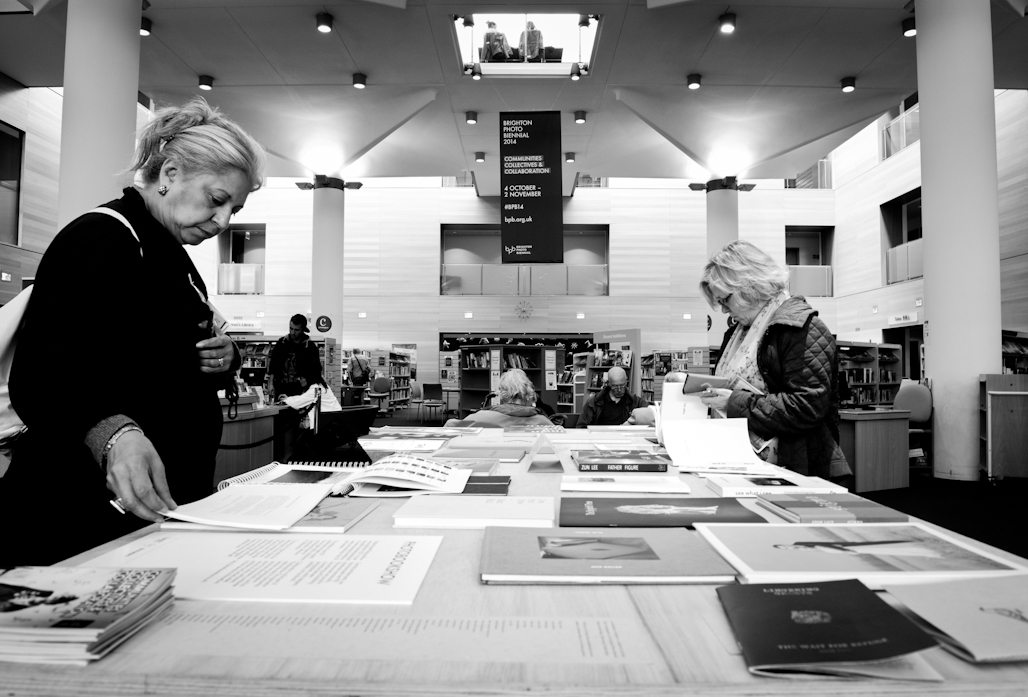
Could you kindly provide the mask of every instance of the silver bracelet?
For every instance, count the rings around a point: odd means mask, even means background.
[[[118,429],[110,438],[105,445],[102,451],[100,464],[101,470],[107,471],[108,457],[110,452],[120,437],[128,432],[135,431],[142,433],[142,429],[137,424],[126,424]]]

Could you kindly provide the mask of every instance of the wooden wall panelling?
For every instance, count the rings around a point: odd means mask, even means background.
[[[285,188],[267,188],[252,194],[251,199],[260,195],[259,201],[247,202],[246,207],[234,218],[236,223],[261,222],[266,223],[266,260],[274,262],[265,265],[265,293],[269,295],[293,295],[310,296],[311,290],[313,203],[313,191],[301,191],[290,183],[285,183]]]
[[[669,225],[668,229],[670,252],[670,295],[675,298],[700,298],[698,284],[703,267],[707,261],[706,252],[706,193],[687,190],[669,192]],[[662,345],[655,348],[667,348]]]
[[[1028,332],[1028,254],[1001,259],[1001,325],[1003,329]]]
[[[1006,90],[996,97],[997,124],[997,144],[999,187],[999,209],[1000,259],[1006,259],[1014,256],[1028,254],[1028,126],[1028,90]]]
[[[849,140],[838,147],[831,154],[833,186],[838,189],[875,167],[879,163],[880,139],[880,124],[875,120]]]
[[[889,158],[882,163],[876,172],[876,176],[881,180],[882,184],[878,206],[886,202],[908,193],[921,186],[921,173],[920,140]]]
[[[609,189],[585,187],[583,188],[576,188],[573,196],[564,199],[563,211],[565,224],[609,224],[611,220],[611,199],[609,195]]]
[[[924,285],[922,277],[908,281],[887,286],[883,289],[885,293],[886,311],[886,323],[889,316],[907,313],[918,313],[918,323],[922,323],[926,317],[927,305],[924,301]],[[916,305],[920,298],[922,306]]]
[[[826,325],[831,333],[838,334],[838,321],[837,300],[833,297],[812,297],[805,300],[818,312],[818,316]]]
[[[785,258],[783,200],[786,190],[761,191],[759,187],[748,192],[738,192],[739,208],[739,238],[753,243],[767,253],[779,264],[785,265]]]
[[[869,172],[836,190],[836,229],[834,237],[833,264],[833,284],[835,297],[840,297],[882,286],[882,242],[880,205],[882,184],[875,172]]]
[[[611,203],[609,253],[609,293],[612,297],[631,295],[649,296],[670,294],[671,260],[669,234],[670,216],[669,191],[662,189],[608,189]]]
[[[22,126],[12,124],[26,132],[25,153],[21,198],[21,246],[27,250],[44,252],[57,233],[57,205],[60,153],[62,98],[48,88],[30,88],[28,92],[29,107],[28,122]],[[97,201],[97,206],[104,201]]]
[[[835,208],[835,189],[785,189],[781,195],[783,223],[787,226],[797,225],[818,226],[834,226],[836,221]]]

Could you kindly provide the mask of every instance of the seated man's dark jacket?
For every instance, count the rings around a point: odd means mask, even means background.
[[[648,406],[649,404],[646,400],[626,391],[623,397],[616,403],[610,399],[609,388],[605,386],[600,392],[594,394],[587,400],[577,423],[577,427],[584,428],[588,425],[620,425],[625,423],[635,408]],[[601,420],[601,415],[609,402],[617,411],[616,419]]]

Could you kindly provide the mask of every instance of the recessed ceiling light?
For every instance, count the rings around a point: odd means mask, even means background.
[[[855,89],[855,77],[847,77],[842,79],[841,84],[842,91],[845,93],[853,92]]]
[[[477,124],[477,112],[473,111],[466,111],[466,124]]]
[[[152,28],[152,24],[151,20],[143,16],[141,19],[140,33],[141,36],[150,36]]]
[[[902,21],[902,28],[903,36],[908,37],[915,37],[917,32],[915,18],[910,16]]]
[[[353,74],[353,86],[358,89],[364,89],[366,86],[367,76],[358,72]]]
[[[734,32],[736,27],[736,15],[733,13],[724,13],[719,19],[719,24],[721,33],[730,34]]]
[[[576,124],[584,124],[586,121],[586,111],[574,111],[574,119]]]
[[[692,90],[699,89],[701,85],[701,75],[696,73],[687,75],[687,80],[688,88]]]
[[[565,153],[565,160],[567,163],[571,163],[575,162],[575,153],[573,152],[569,152]]]
[[[485,153],[482,151],[476,151],[475,154],[475,161],[478,162],[484,162],[485,160]]]
[[[482,74],[481,67],[479,63],[475,63],[472,69],[471,75],[473,80],[481,80]]]
[[[333,23],[333,16],[327,13],[319,13],[317,16],[317,28],[320,33],[328,33],[332,31]]]
[[[214,81],[213,77],[206,75],[199,75],[199,89],[207,91],[212,90]]]

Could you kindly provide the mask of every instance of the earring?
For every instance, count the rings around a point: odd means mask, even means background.
[[[158,187],[157,192],[160,193],[158,194],[163,196],[167,194],[169,190],[167,186],[166,185],[162,185]]]

